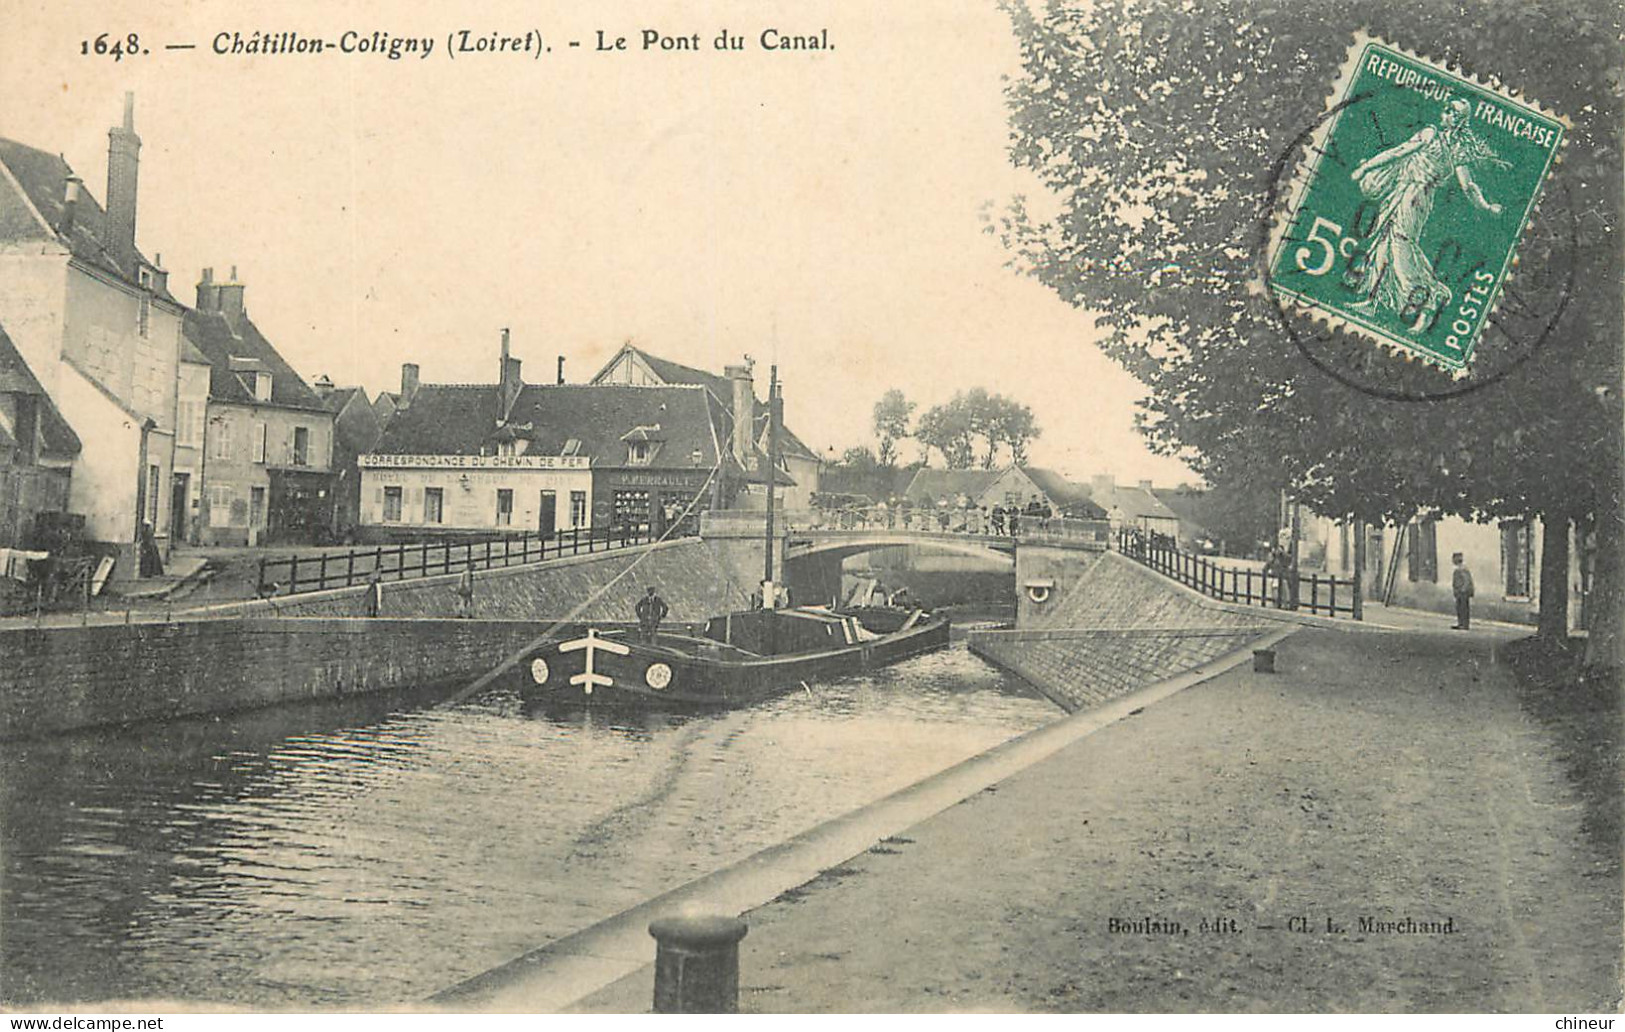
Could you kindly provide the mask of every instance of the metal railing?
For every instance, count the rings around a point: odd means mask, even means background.
[[[1017,540],[1041,543],[1081,544],[1099,550],[1108,549],[1110,541],[1110,522],[1104,519],[1085,519],[1065,517],[1033,518],[1023,517],[1017,524]]]
[[[940,507],[878,506],[788,510],[776,514],[777,524],[792,532],[843,531],[884,531],[986,537],[1015,537],[1034,532],[1064,537],[1096,538],[1105,544],[1110,528],[1106,521],[1076,519],[1058,516],[1040,517],[1021,513],[996,519],[978,509]],[[727,513],[726,516],[755,516],[760,520],[761,513]]]
[[[1359,575],[1346,579],[1322,574],[1283,574],[1221,565],[1206,557],[1181,551],[1170,539],[1122,527],[1117,538],[1118,551],[1126,557],[1219,601],[1335,617],[1341,615],[1363,620],[1363,602]]]
[[[471,564],[476,571],[531,564],[555,558],[596,553],[645,544],[660,538],[649,525],[621,524],[568,529],[546,536],[532,532],[496,537],[433,540],[353,549],[340,552],[266,557],[259,559],[257,593],[263,599],[368,584],[375,575],[384,582],[460,573]],[[698,526],[692,518],[679,521],[664,537],[693,536]]]

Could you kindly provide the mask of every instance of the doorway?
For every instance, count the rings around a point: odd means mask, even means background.
[[[170,534],[171,545],[190,542],[189,527],[189,483],[190,475],[186,473],[173,473],[172,479],[171,529]]]
[[[538,517],[538,533],[544,540],[552,537],[556,528],[556,492],[552,490],[542,490],[540,494]]]

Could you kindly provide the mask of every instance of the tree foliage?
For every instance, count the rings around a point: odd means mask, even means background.
[[[1620,237],[1621,12],[1614,5],[1474,0],[1360,0],[1347,4],[1248,3],[1241,0],[1104,0],[1036,6],[1004,0],[1021,49],[1023,71],[1008,86],[1014,162],[1036,173],[1050,193],[1041,206],[1018,197],[994,224],[1019,266],[1095,318],[1102,348],[1149,388],[1140,423],[1154,451],[1182,456],[1211,483],[1241,482],[1285,488],[1328,515],[1401,522],[1424,510],[1468,516],[1595,516],[1605,549],[1619,544],[1621,272]],[[1574,121],[1564,158],[1553,170],[1509,290],[1465,382],[1337,334],[1302,332],[1251,288],[1282,168],[1290,168],[1302,136],[1318,119],[1357,29],[1505,83]],[[1410,394],[1478,387],[1440,402],[1392,401],[1342,384],[1308,360],[1307,349],[1388,389]],[[1540,347],[1530,352],[1531,327],[1551,326]]]
[[[1041,433],[1030,407],[981,387],[955,393],[949,401],[932,407],[922,414],[915,429],[914,437],[928,449],[937,449],[949,469],[965,469],[979,465],[985,469],[995,468],[999,461],[1002,447],[1014,462],[1025,461],[1028,444]]]
[[[910,436],[910,423],[916,404],[906,399],[901,390],[894,388],[886,391],[874,406],[872,424],[878,443],[877,458],[880,465],[894,466],[897,458],[897,446],[899,441]]]
[[[872,472],[881,466],[874,451],[866,446],[854,446],[846,448],[839,460],[839,465],[843,468],[860,473]]]
[[[1278,482],[1327,514],[1403,520],[1422,508],[1460,514],[1530,514],[1576,505],[1593,512],[1603,501],[1601,470],[1617,464],[1621,270],[1616,235],[1619,208],[1619,12],[1604,5],[1413,2],[1346,5],[1102,0],[1082,8],[1054,2],[1039,15],[1015,0],[1006,4],[1022,49],[1024,74],[1009,86],[1015,162],[1038,173],[1061,206],[1052,218],[1039,219],[1018,199],[998,226],[1020,263],[1069,302],[1095,314],[1104,349],[1151,389],[1142,427],[1159,452],[1184,455],[1212,482],[1232,470],[1266,466]],[[1519,285],[1578,271],[1557,329],[1535,356],[1492,385],[1438,403],[1385,400],[1340,384],[1306,360],[1277,312],[1251,290],[1278,165],[1318,117],[1356,29],[1360,29],[1511,83],[1576,121],[1567,154],[1547,187],[1549,219],[1561,240],[1526,239]],[[1443,373],[1390,357],[1362,341],[1324,341],[1322,346],[1369,352],[1372,375],[1411,391],[1451,389]],[[1479,357],[1493,367],[1498,340],[1492,330]]]

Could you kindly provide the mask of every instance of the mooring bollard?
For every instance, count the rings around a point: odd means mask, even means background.
[[[649,926],[649,932],[657,941],[653,1007],[655,1013],[738,1013],[738,944],[749,930],[746,923],[737,917],[715,916],[675,916],[656,919]]]
[[[1276,673],[1275,662],[1276,654],[1273,649],[1255,649],[1253,653],[1254,661],[1254,671],[1260,673]]]

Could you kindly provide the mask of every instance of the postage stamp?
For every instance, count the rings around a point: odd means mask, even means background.
[[[1507,89],[1472,78],[1364,34],[1356,38],[1279,217],[1274,222],[1266,254],[1265,287],[1279,301],[1343,330],[1463,375],[1514,266],[1518,247],[1546,178],[1564,147],[1568,121]]]

